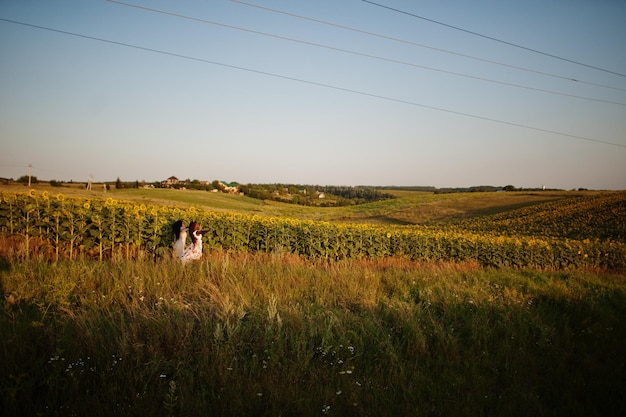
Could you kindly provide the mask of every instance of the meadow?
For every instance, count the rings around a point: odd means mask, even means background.
[[[3,189],[0,222],[0,360],[2,408],[9,415],[239,416],[244,415],[464,416],[517,415],[573,416],[622,415],[626,410],[625,387],[626,297],[624,235],[626,193],[487,194],[443,196],[413,193],[385,203],[326,210],[250,201],[231,196],[212,197],[214,193],[145,195],[147,191],[74,195],[64,189],[15,192]],[[177,218],[198,219],[216,231],[207,240],[203,260],[183,267],[168,257],[170,222]]]

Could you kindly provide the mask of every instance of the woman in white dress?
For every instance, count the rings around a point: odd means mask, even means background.
[[[180,259],[184,252],[185,248],[185,244],[187,236],[187,229],[184,224],[183,220],[179,220],[174,223],[173,228],[175,239],[173,247],[173,255],[175,259]]]
[[[189,226],[190,234],[192,242],[185,250],[183,254],[180,259],[184,263],[190,260],[197,260],[201,259],[202,255],[202,235],[208,231],[204,230],[200,230],[200,226],[198,222],[192,221]]]

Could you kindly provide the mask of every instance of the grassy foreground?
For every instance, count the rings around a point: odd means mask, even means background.
[[[227,254],[214,251],[198,263],[184,267],[171,261],[52,262],[11,258],[0,261],[0,407],[6,415],[181,416],[611,416],[625,413],[626,282],[623,275],[576,271],[559,272],[481,268],[471,264],[422,264],[387,258],[376,261],[312,262],[286,254]]]

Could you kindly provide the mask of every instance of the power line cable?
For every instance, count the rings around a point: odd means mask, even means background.
[[[307,41],[250,29],[208,20],[200,18],[148,7],[123,2],[114,0],[107,0],[107,1],[121,5],[193,21],[227,28],[242,31],[272,38],[294,42],[307,45],[378,60],[452,75],[513,87],[574,98],[616,105],[626,106],[626,103],[566,93],[545,89],[533,87],[481,77],[471,75],[442,69],[425,66],[403,61],[355,51]]]
[[[581,80],[575,78],[549,73],[528,68],[504,63],[461,53],[431,46],[408,40],[377,33],[335,23],[300,15],[247,2],[239,0],[230,0],[231,2],[272,12],[337,28],[363,34],[370,36],[418,47],[428,49],[447,54],[453,55],[486,63],[532,73],[540,75],[593,86],[598,87],[622,91],[626,91],[626,89],[618,87],[602,84]],[[113,0],[106,0],[110,2],[117,2]]]
[[[577,61],[562,57],[552,54],[534,49],[510,42],[497,38],[485,35],[472,31],[448,24],[431,19],[405,11],[368,0],[360,0],[366,3],[403,14],[433,23],[476,36],[528,51],[538,54],[578,65],[619,76],[626,77],[626,74],[620,73]]]
[[[428,109],[462,116],[535,131],[602,144],[626,148],[626,145],[618,143],[576,135],[569,134],[557,131],[525,125],[520,123],[506,121],[438,107],[423,104],[415,102],[347,88],[298,78],[214,61],[206,59],[131,44],[72,32],[52,28],[18,21],[4,18],[0,18],[1,21],[38,29],[105,43],[116,45],[149,52],[193,61],[206,63],[226,68],[238,70],[301,83],[349,93]]]

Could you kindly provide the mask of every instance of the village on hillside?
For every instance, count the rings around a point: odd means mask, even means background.
[[[302,186],[286,186],[278,184],[264,185],[242,185],[236,182],[228,182],[216,180],[211,182],[198,180],[179,180],[176,176],[172,176],[160,182],[160,188],[189,189],[204,189],[213,192],[221,192],[240,195],[248,195],[254,198],[269,199],[281,199],[285,201],[292,202],[294,195],[303,196],[308,196],[312,195],[318,199],[325,199],[326,195],[323,191],[312,189]],[[146,188],[156,188],[153,184],[144,186]]]
[[[179,189],[194,188],[203,188],[210,189],[210,191],[215,192],[221,191],[222,192],[234,194],[241,194],[239,182],[228,182],[217,180],[212,181],[200,180],[179,180],[176,176],[172,176],[160,182],[161,188],[175,188]],[[154,185],[147,185],[146,188],[154,188]]]

